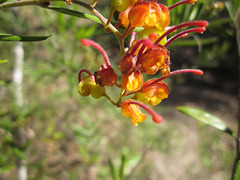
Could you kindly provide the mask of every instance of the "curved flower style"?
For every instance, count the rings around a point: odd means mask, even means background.
[[[112,86],[116,84],[117,82],[118,77],[117,76],[113,69],[112,70],[111,64],[107,55],[103,48],[98,44],[93,41],[86,39],[82,39],[81,41],[84,46],[92,46],[96,48],[103,56],[106,63],[107,64],[102,64],[99,70],[96,72],[95,73],[96,82],[101,86],[103,87],[106,86]]]

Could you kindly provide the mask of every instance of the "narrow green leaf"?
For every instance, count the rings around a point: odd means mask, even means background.
[[[8,34],[0,34],[0,41],[18,41],[27,42],[36,41],[40,41],[48,39],[51,35],[47,36],[20,36]]]
[[[9,62],[7,61],[9,60],[0,60],[0,64],[5,63]]]
[[[65,14],[78,17],[88,19],[101,24],[101,22],[96,16],[88,14],[73,10],[65,8],[50,6],[45,8],[49,9]]]
[[[239,180],[240,178],[240,160],[239,160],[236,165],[235,174],[234,175],[234,179],[232,180]]]
[[[180,106],[179,108],[178,106],[178,111],[179,111],[184,114],[190,117],[203,123],[213,127],[230,135],[233,136],[233,134],[232,130],[227,127],[223,121],[215,116],[212,115],[204,111],[199,109],[186,106]]]
[[[119,173],[119,178],[122,179],[123,179],[124,175],[124,169],[126,162],[125,164],[126,160],[126,156],[123,154],[122,153],[121,159],[121,163]]]
[[[111,173],[112,180],[116,180],[117,179],[116,176],[116,171],[113,163],[111,158],[110,157],[109,161],[110,175]]]

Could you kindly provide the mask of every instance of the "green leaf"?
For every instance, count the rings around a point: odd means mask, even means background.
[[[19,149],[20,148],[14,147],[13,146],[13,151],[16,156],[17,157],[21,159],[26,159],[26,155],[24,151]]]
[[[240,160],[238,161],[236,167],[237,165],[236,169],[233,180],[239,180],[240,178]]]
[[[48,39],[51,35],[47,36],[20,36],[8,34],[1,34],[0,32],[0,41],[18,41],[27,42],[36,41],[40,41]]]
[[[116,174],[116,170],[113,163],[112,159],[110,157],[109,161],[110,175],[111,173],[112,180],[116,180],[117,178]]]
[[[9,62],[7,61],[9,60],[0,60],[0,64],[5,63]]]
[[[232,130],[227,127],[223,121],[215,116],[212,115],[204,111],[199,109],[186,106],[180,106],[179,108],[178,106],[178,111],[179,111],[184,114],[188,116],[205,124],[211,126],[215,128],[232,136],[233,136],[233,134]]]
[[[88,14],[73,10],[65,8],[57,7],[50,6],[45,8],[49,9],[65,14],[78,17],[88,19],[98,23],[102,24],[100,20],[96,16]]]
[[[124,175],[124,170],[126,162],[126,156],[123,154],[122,153],[121,159],[121,163],[119,171],[119,178],[122,179],[123,179]]]

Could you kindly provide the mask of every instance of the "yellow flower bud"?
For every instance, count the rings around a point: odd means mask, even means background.
[[[111,7],[117,11],[122,12],[126,10],[130,4],[129,5],[129,0],[111,0]]]
[[[104,95],[105,93],[105,89],[97,84],[96,83],[94,78],[90,76],[87,76],[83,78],[80,82],[78,88],[78,93],[82,96],[89,96],[91,94],[92,97],[96,99],[98,99]]]

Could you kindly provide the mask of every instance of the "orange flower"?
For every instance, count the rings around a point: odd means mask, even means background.
[[[156,80],[154,79],[150,80],[147,80],[143,85],[140,91],[136,93],[135,98],[139,101],[144,103],[148,103],[147,102],[151,105],[155,105],[159,104],[162,100],[168,97],[169,90],[167,85],[165,82],[161,81],[159,81],[155,83],[152,81]]]
[[[131,122],[135,125],[133,126],[138,126],[139,121],[140,122],[142,122],[146,119],[146,115],[141,112],[136,104],[130,104],[128,103],[132,101],[130,98],[129,100],[125,100],[121,105],[121,110],[122,114],[126,117],[130,117],[131,118]]]
[[[132,8],[132,6],[129,6],[126,10],[120,13],[118,17],[118,22],[116,26],[116,27],[121,26],[122,26],[126,28],[129,26],[129,21],[128,16],[129,12]]]
[[[149,49],[140,57],[139,62],[142,66],[142,67],[141,71],[147,74],[151,75],[156,73],[157,69],[165,69],[169,67],[170,65],[170,63],[169,52],[162,46],[159,45],[154,48],[150,49]]]
[[[130,10],[128,18],[132,27],[152,26],[155,26],[159,21],[161,19],[162,11],[160,7],[156,2],[146,1],[140,1],[135,3],[134,7]]]
[[[142,75],[139,71],[135,71],[135,72],[130,73],[132,74],[127,74],[123,75],[121,82],[122,89],[124,89],[128,91],[132,91],[132,92],[136,91],[140,89],[143,83],[143,79]]]
[[[163,4],[159,4],[160,7],[162,11],[162,14],[160,19],[156,25],[157,28],[159,29],[163,29],[167,27],[170,23],[170,16],[168,7],[167,7],[164,5]]]

